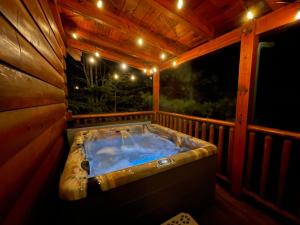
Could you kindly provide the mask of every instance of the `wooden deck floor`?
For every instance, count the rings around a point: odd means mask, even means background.
[[[197,221],[199,225],[286,225],[286,223],[280,222],[273,218],[265,212],[246,203],[242,201],[238,200],[234,198],[226,191],[218,185],[216,187],[216,196],[214,204],[206,209],[199,214],[194,214],[189,212],[193,218]],[[52,201],[47,206],[47,210],[44,210],[44,214],[39,210],[37,210],[37,217],[35,221],[29,224],[38,225],[42,224],[49,225],[62,224],[57,216],[57,204],[59,204],[59,199],[53,195]],[[45,206],[45,203],[42,205]]]
[[[244,202],[234,198],[226,191],[217,184],[216,191],[216,196],[215,203],[200,214],[191,216],[201,225],[282,225],[284,224],[272,218],[262,210],[255,208]]]

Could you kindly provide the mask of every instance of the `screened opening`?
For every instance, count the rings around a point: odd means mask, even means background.
[[[139,111],[152,110],[152,77],[145,75],[142,71],[132,68],[127,65],[126,69],[122,68],[122,64],[95,57],[89,54],[83,53],[79,62],[68,55],[66,61],[67,67],[68,89],[69,97],[68,102],[73,114],[104,113],[122,112]],[[92,63],[90,60],[93,58]]]
[[[160,93],[160,108],[162,111],[166,111],[190,115],[228,120],[234,120],[238,78],[239,57],[240,49],[240,44],[235,44],[202,57],[198,58],[180,65],[175,68],[171,68],[162,72],[161,74],[160,83],[161,88]]]
[[[300,48],[300,25],[292,26],[292,27],[265,35],[260,38],[259,56],[258,73],[257,71],[256,93],[254,101],[254,123],[259,125],[282,129],[289,130],[300,131],[300,103],[299,99],[300,95],[300,90],[299,86],[300,76],[299,56]]]

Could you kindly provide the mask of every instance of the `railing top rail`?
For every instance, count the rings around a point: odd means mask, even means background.
[[[201,117],[192,116],[180,114],[167,112],[161,111],[159,111],[160,114],[173,116],[178,117],[185,119],[197,121],[208,123],[217,124],[217,125],[233,127],[235,126],[235,122],[226,121],[214,119],[205,118]]]
[[[152,111],[142,111],[138,112],[128,112],[112,113],[94,114],[86,114],[72,115],[72,119],[77,119],[92,118],[109,117],[115,117],[126,116],[143,115],[149,115],[155,113]]]
[[[296,139],[300,140],[300,132],[295,132],[282,130],[278,129],[270,128],[254,125],[248,125],[248,129],[249,131],[260,132],[262,133],[274,135],[284,137]]]

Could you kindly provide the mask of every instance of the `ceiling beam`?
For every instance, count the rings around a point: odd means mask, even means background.
[[[241,28],[238,28],[234,30],[214,39],[205,43],[186,52],[181,55],[177,58],[174,58],[167,61],[160,66],[160,70],[168,69],[168,68],[172,66],[173,61],[175,60],[177,65],[181,64],[185,62],[199,57],[205,55],[222,48],[235,43],[239,42],[241,37]]]
[[[166,15],[173,19],[182,23],[188,24],[190,27],[194,28],[194,30],[201,33],[205,38],[209,39],[213,38],[215,33],[213,26],[208,23],[201,15],[195,15],[194,12],[186,7],[180,10],[179,11],[176,7],[176,2],[174,1],[162,0],[146,0],[149,5],[160,11],[165,15]]]
[[[283,6],[285,5],[283,4],[277,3],[281,1],[277,0],[265,0],[265,1],[269,7],[273,10],[276,10],[282,7]]]
[[[109,51],[97,46],[92,45],[88,43],[81,41],[68,38],[67,39],[67,47],[73,48],[81,51],[86,52],[93,54],[97,51],[99,52],[102,58],[112,61],[117,62],[123,62],[134,68],[140,69],[141,70],[147,67],[147,68],[151,66],[147,64],[140,60],[138,60],[129,56],[124,55],[109,50]]]
[[[161,49],[170,53],[170,54],[177,55],[187,50],[187,47],[179,44],[174,41],[155,33],[135,24],[126,18],[120,17],[116,15],[105,10],[100,10],[93,4],[89,2],[85,1],[79,2],[74,0],[70,0],[66,1],[59,0],[58,3],[61,7],[68,9],[82,16],[92,19],[112,28],[118,31],[127,35],[136,36],[133,38],[141,37],[151,45]]]
[[[184,53],[176,58],[176,57],[167,61],[160,66],[160,70],[164,70],[170,68],[174,60],[175,60],[178,65],[196,58],[200,57],[238,42],[241,40],[242,28],[243,27],[239,27],[234,30],[227,33],[212,40],[208,42],[198,46]],[[255,20],[256,26],[255,31],[256,35],[257,35],[273,30],[283,27],[290,24],[297,23],[295,16],[299,9],[300,3],[292,3],[275,11],[265,15]]]
[[[104,48],[108,50],[112,50],[116,52],[119,52],[125,55],[128,55],[132,57],[146,61],[153,64],[159,64],[160,60],[153,57],[147,54],[144,53],[146,52],[142,49],[139,51],[134,50],[135,46],[128,46],[127,44],[123,44],[103,36],[90,33],[87,31],[80,29],[76,28],[78,29],[71,28],[65,25],[65,30],[68,36],[68,37],[72,37],[72,33],[75,29],[78,39],[83,39],[85,42],[97,45],[98,46]]]

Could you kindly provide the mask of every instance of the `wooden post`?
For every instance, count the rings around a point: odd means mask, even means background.
[[[231,173],[231,179],[232,184],[231,189],[232,193],[237,196],[240,196],[242,188],[242,181],[244,168],[244,164],[247,132],[248,120],[250,118],[250,114],[252,106],[253,93],[255,76],[256,67],[256,63],[258,43],[258,36],[255,32],[255,21],[251,21],[245,25],[242,29],[241,39],[240,60],[239,68],[238,89],[237,95],[236,114],[236,119],[234,137],[234,145],[232,158]]]
[[[157,72],[153,75],[153,110],[155,113],[159,111],[159,97],[160,81],[160,75],[159,71]]]

